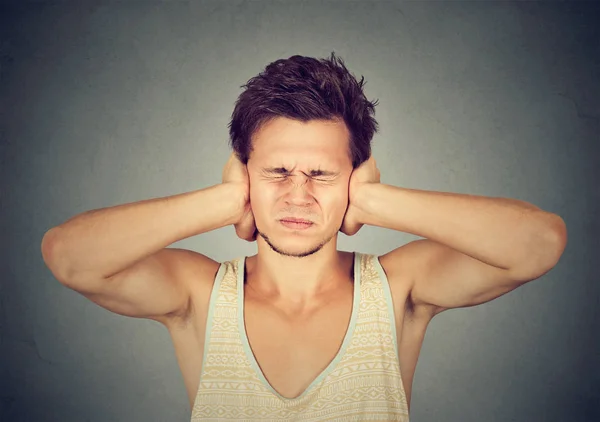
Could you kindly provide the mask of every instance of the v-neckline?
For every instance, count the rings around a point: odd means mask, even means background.
[[[353,270],[354,277],[353,288],[353,300],[350,320],[341,346],[335,356],[327,366],[310,384],[299,396],[292,398],[285,397],[275,390],[266,378],[257,362],[256,358],[250,346],[246,330],[244,316],[244,294],[245,268],[246,256],[237,259],[237,281],[238,319],[240,336],[244,350],[249,361],[255,372],[265,387],[281,400],[286,401],[292,401],[299,400],[306,396],[313,388],[329,375],[339,362],[345,353],[354,332],[360,301],[361,272],[360,270],[361,254],[354,251],[353,256],[354,263]]]

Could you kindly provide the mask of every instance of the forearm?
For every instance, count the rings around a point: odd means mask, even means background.
[[[229,184],[219,184],[208,188],[167,197],[147,200],[89,211],[78,215],[47,232],[42,242],[42,251],[46,264],[59,279],[70,279],[76,274],[97,277],[108,277],[128,267],[134,263],[180,240],[234,223],[240,212],[243,201],[236,186]]]
[[[360,198],[356,202],[360,207],[360,219],[362,223],[406,232],[436,241],[468,255],[481,261],[499,268],[510,269],[552,262],[562,251],[560,245],[562,240],[566,241],[566,232],[563,221],[559,216],[546,212],[531,204],[519,200],[409,189],[376,183],[365,185],[363,190],[359,191]]]

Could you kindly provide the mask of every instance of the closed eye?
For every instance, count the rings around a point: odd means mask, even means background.
[[[323,183],[334,182],[339,174],[334,172],[320,169],[318,170],[311,170],[309,174],[303,173],[304,174],[312,179],[312,180]],[[262,174],[266,177],[272,180],[283,180],[287,178],[292,175],[290,171],[283,167],[272,167],[268,168],[262,168]]]
[[[326,179],[311,177],[310,179],[316,182],[318,182],[324,184],[330,184],[335,181],[332,179]],[[268,177],[272,180],[277,181],[283,181],[289,177],[290,176],[287,175],[283,176],[272,176]]]

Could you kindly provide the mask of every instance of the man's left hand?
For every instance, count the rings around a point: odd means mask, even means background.
[[[368,187],[369,184],[380,183],[380,173],[372,153],[370,158],[361,164],[358,168],[354,169],[351,175],[349,183],[349,202],[340,231],[349,236],[356,234],[364,224],[361,220],[360,216],[361,210],[358,203],[360,197],[359,192]]]

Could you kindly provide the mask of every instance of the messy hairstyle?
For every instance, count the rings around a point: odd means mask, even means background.
[[[373,102],[368,101],[363,92],[364,76],[358,81],[346,68],[343,61],[332,52],[329,59],[320,59],[295,55],[287,59],[279,59],[267,65],[264,71],[252,78],[240,88],[245,88],[236,101],[229,126],[230,145],[243,163],[247,164],[252,148],[252,136],[267,122],[278,117],[284,117],[304,122],[312,120],[344,120],[350,134],[350,153],[354,169],[369,158],[371,153],[371,141],[378,128],[378,124],[374,117],[377,100]]]

